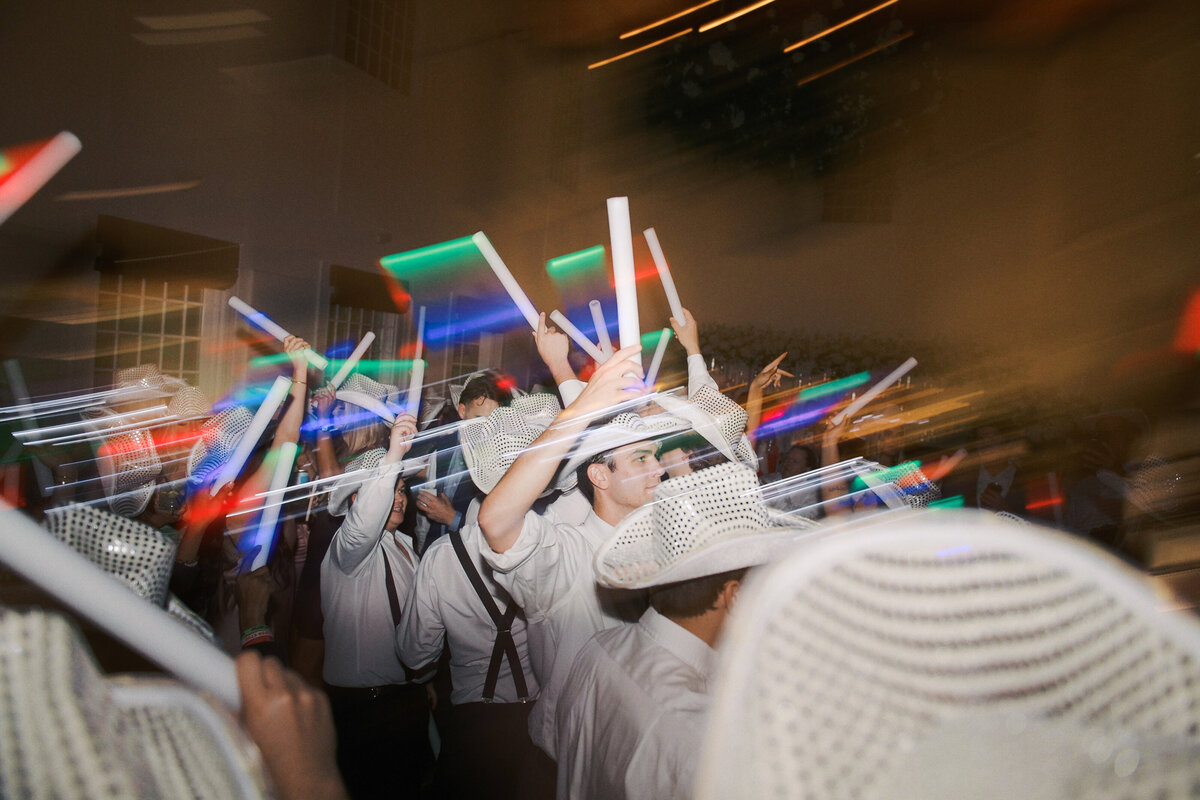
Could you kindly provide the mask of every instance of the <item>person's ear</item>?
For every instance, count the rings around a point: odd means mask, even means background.
[[[587,476],[595,488],[606,490],[610,487],[611,472],[603,463],[593,463],[588,466],[586,472]]]
[[[723,608],[727,611],[733,607],[740,589],[740,581],[736,580],[730,580],[724,584],[719,594],[717,608]]]
[[[459,402],[456,407],[458,414],[461,419],[466,419],[467,412],[467,408],[466,404]]]
[[[350,504],[352,504],[357,501],[357,497],[358,491],[354,491],[350,497]]]

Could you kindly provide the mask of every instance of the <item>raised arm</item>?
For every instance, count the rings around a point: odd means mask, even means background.
[[[330,432],[332,408],[336,400],[333,384],[328,384],[313,393],[313,399],[317,416],[316,449],[316,465],[320,477],[327,478],[342,474],[343,470],[337,458]]]
[[[569,362],[568,357],[570,343],[567,335],[548,323],[546,314],[539,314],[538,328],[534,333],[538,353],[550,371],[551,375],[557,386],[564,406],[569,405],[577,398],[584,385],[578,378]]]
[[[754,441],[756,429],[761,422],[763,393],[765,389],[778,387],[783,376],[794,377],[791,373],[779,369],[779,364],[787,355],[786,351],[764,367],[755,377],[749,385],[746,409],[748,417],[746,429],[747,435]]]
[[[303,353],[311,347],[306,341],[294,336],[289,336],[284,342],[284,348],[292,364],[293,376],[290,394],[290,402],[284,413],[276,430],[272,448],[277,448],[285,442],[297,443],[306,408],[307,394],[307,379],[308,363]]]
[[[719,388],[709,373],[700,350],[698,327],[694,318],[690,311],[685,308],[681,310],[685,319],[681,320],[674,317],[669,318],[670,324],[680,343],[685,349],[687,356],[688,378],[688,396],[694,395],[703,385],[708,385],[715,390]]]
[[[606,409],[629,399],[641,390],[642,369],[635,363],[627,360],[640,349],[636,345],[621,349],[597,369],[581,394],[515,461],[481,505],[478,520],[488,545],[497,553],[503,553],[513,546],[521,531],[526,514],[551,481],[560,463],[587,425]]]
[[[416,420],[410,415],[400,415],[392,427],[388,449],[382,460],[378,473],[368,478],[360,487],[331,546],[335,551],[338,565],[345,573],[353,572],[379,540],[392,509],[395,486],[400,472],[385,467],[399,464],[410,447],[412,438],[416,432]]]

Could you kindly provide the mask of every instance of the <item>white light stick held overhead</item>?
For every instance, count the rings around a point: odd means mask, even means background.
[[[405,404],[405,412],[416,418],[419,411],[426,362],[418,359],[413,361],[410,373],[410,382]]]
[[[170,616],[163,610],[132,592],[128,586],[99,568],[82,555],[19,512],[0,502],[0,524],[5,532],[0,538],[0,560],[30,581],[56,597],[73,610],[150,660],[198,689],[211,693],[233,710],[240,708],[240,695],[233,661],[220,650]]]
[[[263,313],[250,306],[235,296],[231,296],[227,303],[255,326],[282,342],[291,334]],[[304,353],[306,360],[314,367],[319,370],[324,370],[328,363],[326,359],[310,349],[306,349]]]
[[[355,349],[340,367],[330,382],[336,390],[351,373],[367,350],[376,338],[373,332],[368,331],[363,337]]]
[[[607,321],[604,315],[602,304],[599,300],[592,299],[589,304],[589,307],[596,330],[599,345],[605,360],[611,357],[614,351],[608,329]]]
[[[668,264],[665,258],[654,228],[648,228],[643,232],[650,249],[673,316],[680,324],[684,324],[683,308]]]
[[[860,397],[836,415],[831,422],[835,425],[839,425],[845,418],[852,416],[860,410],[919,363],[911,357],[883,379],[873,386]]]
[[[599,364],[606,360],[604,353],[594,344],[566,317],[560,312],[556,310],[551,312],[550,319],[565,333],[585,352],[595,361]]]
[[[298,450],[298,445],[293,442],[284,442],[279,447],[275,466],[269,486],[269,491],[274,493],[263,509],[251,544],[259,547],[250,566],[251,571],[266,565],[275,539],[275,531],[284,497],[282,491],[287,485]]]
[[[290,391],[291,381],[286,377],[278,376],[275,380],[262,403],[254,414],[246,431],[239,441],[229,459],[219,470],[210,490],[210,495],[215,496],[220,489],[237,478],[269,422]]]
[[[488,262],[493,271],[504,287],[533,330],[537,330],[539,315],[536,309],[502,260],[497,252],[483,232],[477,232],[472,238],[475,244]]]
[[[614,197],[607,200],[615,292],[617,301],[619,341],[622,348],[640,344],[640,324],[638,310],[635,267],[630,222],[628,197]],[[629,359],[641,365],[641,352]]]
[[[661,333],[654,353],[646,373],[645,384],[648,388],[653,388],[657,381],[657,377],[665,351],[667,345],[671,337],[672,332],[670,328],[664,328]]]
[[[0,186],[0,225],[26,202],[68,162],[82,150],[81,141],[72,133],[64,131],[58,134],[37,151],[34,156],[17,170],[17,174],[13,175]]]
[[[415,360],[423,359],[423,348],[424,344],[423,340],[425,329],[426,307],[420,306],[418,312],[418,320],[416,332],[416,340],[413,358]]]

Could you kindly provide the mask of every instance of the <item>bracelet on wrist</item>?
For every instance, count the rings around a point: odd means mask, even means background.
[[[273,642],[274,638],[270,628],[264,625],[249,627],[242,632],[241,641],[241,647],[244,648],[257,644],[269,642]]]

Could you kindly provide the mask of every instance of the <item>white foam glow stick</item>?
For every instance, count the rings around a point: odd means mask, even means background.
[[[419,360],[423,358],[423,340],[425,328],[426,306],[419,306],[418,321],[416,333],[416,341],[414,354],[413,356],[414,360]]]
[[[551,312],[550,319],[595,361],[599,364],[606,360],[605,354],[594,344],[566,317],[560,312],[556,310]]]
[[[210,495],[214,496],[224,486],[237,478],[272,417],[290,391],[292,381],[279,375],[269,390],[264,400],[255,413],[246,431],[239,441],[229,459],[219,470],[210,490]]]
[[[23,165],[0,186],[0,224],[25,203],[69,161],[82,149],[81,141],[73,134],[65,131],[59,133],[37,151],[35,155]]]
[[[343,363],[330,382],[336,390],[350,374],[370,346],[376,338],[373,332],[368,331],[363,337],[355,349]]]
[[[638,310],[635,267],[627,197],[614,197],[607,200],[615,292],[617,301],[619,341],[622,348],[640,344],[640,324]],[[629,360],[641,364],[640,352]]]
[[[287,486],[298,450],[298,445],[293,442],[284,442],[279,447],[275,466],[269,486],[269,491],[276,492],[263,508],[252,542],[259,547],[250,566],[250,571],[266,565],[271,552],[280,511],[284,498],[282,492]]]
[[[20,513],[0,502],[0,525],[5,533],[0,538],[0,561],[57,598],[76,612],[147,658],[200,690],[210,692],[233,710],[240,708],[240,695],[233,661],[221,651],[153,604],[133,593],[128,586],[90,562],[86,558]]]
[[[602,304],[599,300],[594,299],[590,301],[589,306],[596,331],[600,349],[603,354],[605,360],[611,357],[614,351],[608,330],[607,321],[604,315]]]
[[[664,328],[661,333],[654,353],[646,373],[645,384],[648,387],[653,388],[656,384],[658,372],[668,343],[672,332],[670,328]]]
[[[275,338],[281,342],[291,334],[266,315],[250,306],[235,296],[230,296],[228,304],[254,325]],[[328,363],[326,359],[309,348],[304,351],[306,360],[314,367],[319,370],[324,370]]]
[[[472,238],[475,244],[488,262],[496,276],[500,281],[533,330],[537,330],[539,315],[537,311],[483,232],[477,232]]]
[[[665,258],[654,228],[648,228],[643,232],[650,249],[665,293],[670,307],[672,316],[682,324],[684,322],[683,309],[669,266]]]
[[[859,397],[850,405],[837,414],[832,421],[834,425],[838,425],[846,418],[852,416],[860,410],[919,363],[912,356],[905,362]]]
[[[418,414],[423,386],[423,381],[426,362],[418,359],[413,361],[410,373],[410,382],[404,411],[414,417]]]

